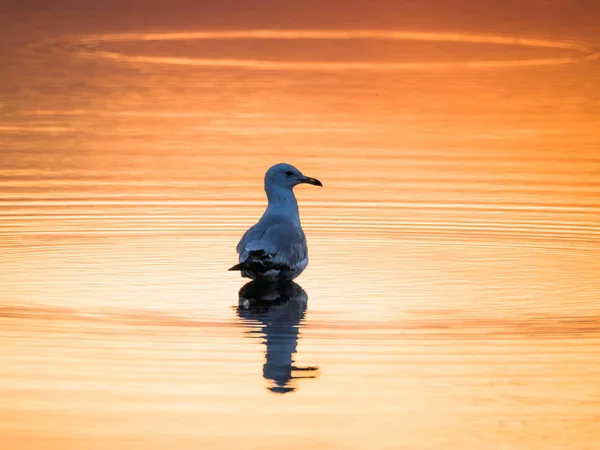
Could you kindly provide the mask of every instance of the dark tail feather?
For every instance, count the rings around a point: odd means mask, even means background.
[[[250,251],[246,260],[230,268],[229,271],[242,271],[242,275],[245,276],[244,272],[259,274],[263,274],[273,269],[287,271],[291,270],[289,265],[280,263],[276,264],[271,260],[271,256],[263,250]]]
[[[268,260],[268,254],[263,250],[253,250],[255,251],[250,251],[246,260],[230,268],[229,271],[240,271],[246,269],[256,269],[262,267]]]

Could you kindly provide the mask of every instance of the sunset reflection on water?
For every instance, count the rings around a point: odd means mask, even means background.
[[[168,12],[155,2],[140,10],[110,3],[102,13],[74,8],[65,0],[53,10],[4,5],[0,35],[0,151],[0,448],[5,449],[158,448],[341,449],[481,449],[592,449],[600,442],[599,417],[600,263],[600,156],[598,30],[587,13],[539,0],[518,6],[506,1],[502,10],[454,0],[458,16],[436,1],[432,19],[415,5],[389,6],[393,22],[375,22],[357,8],[334,5],[341,18],[334,20],[314,4],[315,19],[293,6],[279,6],[240,16],[221,9],[221,16],[208,14],[205,4]],[[325,189],[296,188],[311,261],[297,282],[278,292],[260,292],[227,269],[237,262],[234,245],[264,210],[263,174],[270,165],[285,161],[322,180]],[[521,7],[534,17],[525,27]],[[530,3],[550,8],[544,17]]]

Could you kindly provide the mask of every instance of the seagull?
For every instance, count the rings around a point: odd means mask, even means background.
[[[239,256],[239,263],[228,270],[241,272],[242,277],[250,278],[257,281],[274,282],[292,280],[302,273],[308,263],[308,250],[305,235],[300,222],[298,205],[293,189],[296,185],[304,183],[323,187],[322,183],[317,179],[305,176],[297,168],[285,163],[281,163],[273,166],[267,170],[264,181],[265,189],[268,201],[268,205],[260,220],[245,233],[238,244],[236,249]]]

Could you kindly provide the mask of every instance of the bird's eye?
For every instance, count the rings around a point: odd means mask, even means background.
[[[285,175],[290,176],[294,175],[293,174],[293,172],[291,171],[285,171]]]

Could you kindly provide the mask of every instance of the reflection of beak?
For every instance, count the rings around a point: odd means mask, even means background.
[[[309,177],[305,177],[305,179],[301,182],[304,183],[305,183],[317,186],[323,187],[323,184],[317,179]]]

